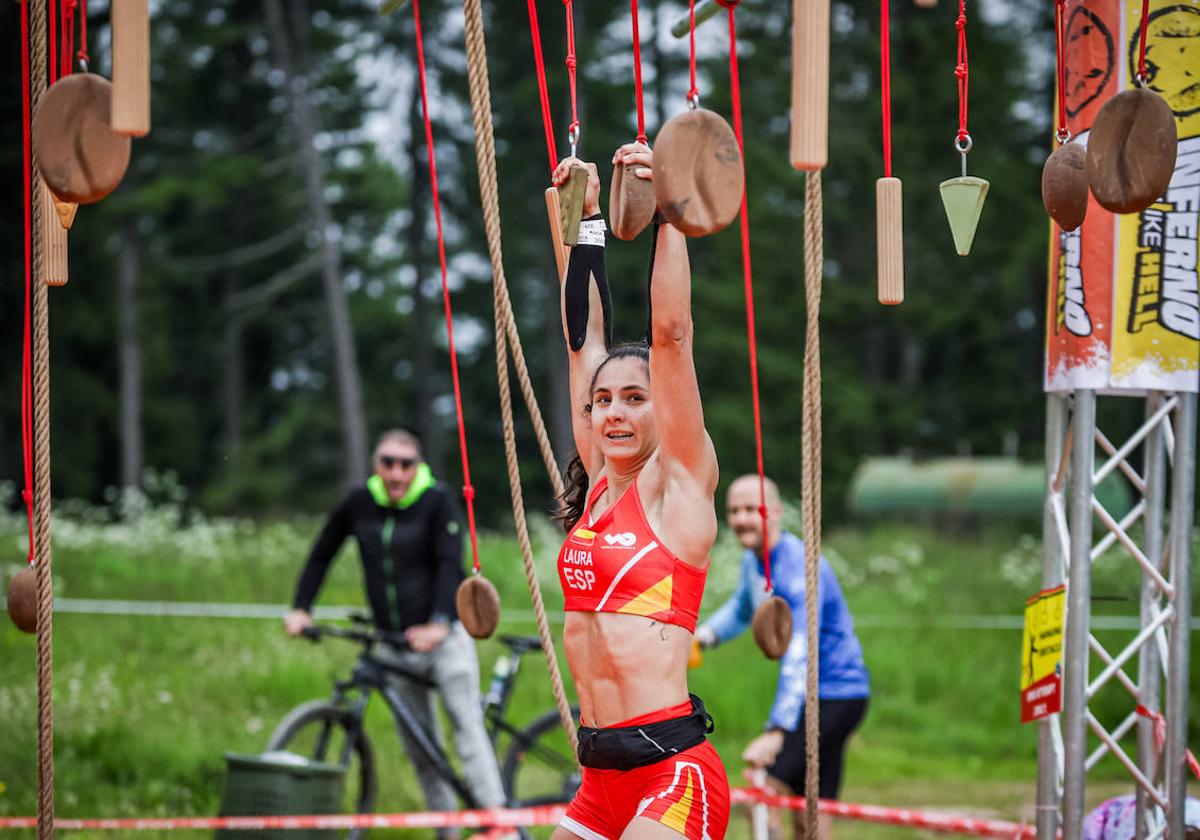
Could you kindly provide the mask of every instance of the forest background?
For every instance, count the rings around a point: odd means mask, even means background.
[[[437,475],[461,486],[410,10],[384,17],[363,0],[181,0],[153,4],[153,131],[134,143],[131,167],[120,189],[101,204],[82,208],[71,234],[71,284],[50,294],[54,496],[113,502],[117,488],[143,486],[148,471],[170,474],[199,510],[257,518],[326,509],[345,485],[362,481],[370,441],[383,429],[405,425],[421,435]],[[969,8],[972,170],[993,183],[971,257],[956,257],[937,191],[939,180],[958,174],[954,5],[892,5],[895,170],[905,183],[907,300],[887,309],[875,303],[873,182],[881,173],[877,4],[840,0],[833,5],[830,165],[825,171],[825,288],[823,301],[825,509],[840,517],[854,466],[867,454],[1018,454],[1040,460],[1043,420],[1040,370],[1048,225],[1039,201],[1039,169],[1049,147],[1052,76],[1051,8],[1028,0],[993,0]],[[790,495],[798,495],[804,305],[801,241],[804,178],[787,165],[790,18],[785,3],[746,2],[738,20],[766,465]],[[484,525],[500,527],[511,517],[500,445],[489,266],[480,210],[459,4],[430,0],[423,7],[431,102],[474,483]],[[569,455],[565,363],[543,198],[548,174],[526,10],[511,3],[485,3],[506,269],[530,367],[560,459]],[[740,247],[735,227],[692,244],[697,366],[724,482],[755,465]],[[0,147],[0,296],[0,394],[0,470],[16,507],[21,472],[19,402],[22,305],[18,4],[1,4],[7,96],[0,100],[0,121],[9,128]],[[624,3],[576,2],[582,155],[598,162],[607,186],[612,149],[635,136],[630,16]],[[667,32],[687,4],[643,0],[641,19],[648,133],[686,106],[687,44]],[[643,335],[648,235],[632,243],[612,242],[608,252],[618,339]],[[562,2],[538,2],[557,142],[563,155],[569,113]],[[703,105],[730,115],[726,23],[719,17],[699,30]],[[550,493],[525,414],[518,412],[528,507],[549,509]],[[107,3],[88,3],[92,68],[109,74]]]

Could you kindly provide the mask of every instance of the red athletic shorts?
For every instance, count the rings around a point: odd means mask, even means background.
[[[582,782],[560,825],[584,840],[617,840],[635,817],[647,818],[667,826],[690,840],[723,840],[729,818],[730,802],[728,779],[721,760],[709,742],[705,741],[670,758],[628,771],[583,768]],[[621,727],[644,725],[687,715],[692,707],[689,701],[677,706],[661,710],[614,725]]]

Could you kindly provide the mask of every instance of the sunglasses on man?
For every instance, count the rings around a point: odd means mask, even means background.
[[[408,470],[418,463],[418,459],[414,457],[402,457],[387,455],[381,455],[378,459],[381,466],[386,469],[390,469],[398,465],[404,470]]]

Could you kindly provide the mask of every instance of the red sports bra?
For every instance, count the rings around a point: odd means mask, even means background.
[[[596,521],[590,522],[591,507],[608,486],[607,478],[602,476],[590,494],[583,515],[568,535],[558,557],[558,570],[565,597],[565,609],[569,611],[611,612],[637,615],[695,630],[707,572],[680,560],[660,543],[646,519],[635,480],[616,502]]]

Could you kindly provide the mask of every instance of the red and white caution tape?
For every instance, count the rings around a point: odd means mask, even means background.
[[[558,824],[567,809],[562,804],[526,808],[473,810],[469,811],[347,815],[257,816],[105,819],[82,819],[56,818],[56,830],[111,830],[230,829],[253,830],[378,828],[472,828],[477,829]],[[1002,820],[964,818],[925,811],[820,800],[819,811],[836,817],[950,833],[1010,840],[1032,840],[1037,836],[1034,827]],[[732,804],[759,805],[797,810],[804,808],[804,797],[775,795],[758,789],[742,788],[730,791]],[[35,828],[37,823],[36,817],[0,817],[0,829]]]
[[[831,800],[819,800],[819,812],[836,817],[948,833],[997,838],[1001,840],[1034,840],[1037,830],[1032,826],[1002,820],[966,818],[919,810],[847,803]],[[731,801],[735,804],[765,804],[769,806],[797,810],[805,808],[805,797],[777,795],[751,787],[731,790]]]
[[[105,819],[83,819],[55,818],[55,830],[150,830],[195,829],[203,830],[232,829],[249,830],[383,828],[491,828],[557,824],[566,812],[564,804],[511,809],[489,809],[447,812],[419,812],[387,814],[274,816],[249,816]],[[35,817],[0,818],[0,829],[35,828],[37,821]]]

